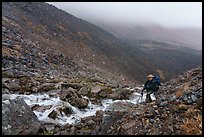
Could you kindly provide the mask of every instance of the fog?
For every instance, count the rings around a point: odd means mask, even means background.
[[[135,23],[158,24],[167,27],[171,27],[175,28],[180,27],[191,27],[202,28],[202,2],[145,2],[48,2],[48,3],[66,11],[71,14],[77,17],[88,21],[93,23],[98,21],[109,22],[122,22]]]

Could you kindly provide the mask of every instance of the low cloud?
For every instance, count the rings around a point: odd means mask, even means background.
[[[87,20],[91,22],[99,21],[110,22],[118,22],[141,23],[156,23],[168,27],[193,27],[202,28],[202,2],[48,2],[48,3],[66,11],[71,14],[79,18]]]

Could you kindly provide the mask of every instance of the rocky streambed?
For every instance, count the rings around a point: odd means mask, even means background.
[[[113,103],[120,102],[127,102],[135,104],[145,101],[145,94],[142,99],[141,96],[138,92],[143,87],[137,87],[133,89],[125,88],[133,93],[126,99],[120,99],[120,95],[118,99],[105,98],[101,98],[99,103],[92,99],[92,101],[89,97],[81,95],[80,97],[74,93],[74,89],[68,86],[68,84],[63,84],[62,90],[58,90],[58,92],[52,92],[54,91],[49,92],[33,93],[28,95],[24,94],[2,94],[3,109],[6,110],[6,108],[11,110],[3,111],[5,116],[3,119],[8,122],[8,113],[10,113],[12,118],[17,118],[20,114],[24,120],[28,118],[28,114],[32,113],[31,110],[36,115],[29,119],[32,119],[37,116],[39,126],[38,128],[43,132],[43,135],[46,130],[46,133],[51,133],[55,132],[61,134],[61,132],[55,130],[55,126],[62,128],[67,126],[67,125],[71,126],[76,127],[80,125],[83,131],[87,131],[86,126],[83,127],[83,123],[87,123],[88,121],[89,126],[93,126],[95,124],[94,117],[96,118],[95,120],[101,121],[103,116],[103,112],[105,111],[107,107]],[[9,124],[5,125],[4,121],[3,127],[2,128],[5,134],[12,134],[16,132],[15,134],[20,134],[15,131],[12,126],[16,126],[16,124]],[[87,101],[86,107],[81,107],[84,105],[72,104],[73,97],[80,99],[79,103],[83,104],[83,100]],[[21,129],[23,133],[29,133],[29,134],[33,132],[33,130],[25,132],[26,129],[24,129],[19,125]],[[25,107],[26,105],[27,109],[29,105],[29,109],[25,112],[21,109]],[[95,86],[91,92],[99,92]],[[19,102],[24,102],[23,105],[19,104],[20,108],[16,107]],[[14,113],[20,109],[19,113]],[[11,131],[9,133],[8,130],[10,127]],[[85,134],[81,132],[77,134]],[[69,94],[72,92],[73,90],[73,94]],[[65,132],[69,135],[70,133]],[[30,124],[27,119],[28,124]],[[65,129],[60,129],[63,131]],[[15,104],[11,102],[17,103]],[[11,125],[8,127],[6,126]],[[99,122],[98,125],[99,127]]]
[[[41,121],[45,123],[53,123],[62,125],[69,124],[76,124],[80,122],[82,118],[95,115],[97,111],[103,110],[101,111],[103,111],[112,103],[121,101],[124,102],[129,102],[135,104],[142,102],[146,99],[144,94],[142,100],[140,97],[141,95],[137,92],[133,92],[133,93],[129,98],[129,99],[118,100],[108,99],[103,99],[100,104],[95,104],[86,96],[82,96],[82,98],[87,99],[88,103],[87,107],[81,109],[70,104],[69,102],[61,100],[59,95],[56,93],[33,94],[28,95],[20,94],[3,94],[3,98],[6,99],[12,100],[18,98],[23,99],[33,111],[40,121]],[[141,87],[137,87],[136,89],[141,89]],[[135,89],[131,89],[129,90],[133,90]],[[155,99],[153,95],[153,99]]]

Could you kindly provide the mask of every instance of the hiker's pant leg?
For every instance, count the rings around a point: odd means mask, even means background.
[[[152,102],[151,95],[150,97],[150,92],[147,92],[146,97],[146,103],[148,103]]]

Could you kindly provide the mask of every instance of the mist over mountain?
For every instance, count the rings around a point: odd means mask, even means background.
[[[100,26],[117,37],[132,40],[153,40],[163,42],[168,42],[174,44],[182,45],[188,47],[199,50],[202,50],[202,4],[199,2],[192,3],[184,2],[155,2],[149,2],[145,3],[139,2],[130,2],[126,3],[116,2],[93,2],[89,3],[85,2],[64,2],[60,3],[56,2],[49,2],[49,3],[74,15],[79,18],[86,20],[96,25]]]
[[[182,39],[183,30],[175,30],[170,34],[169,30],[160,26],[139,26],[132,25],[132,27],[120,25],[110,24],[97,25],[90,22],[66,11],[44,2],[3,2],[2,5],[2,135],[23,135],[27,134],[42,135],[97,135],[101,134],[114,135],[184,135],[188,134],[193,135],[202,135],[202,52],[188,47],[183,43],[187,38],[187,32]],[[162,85],[156,93],[151,103],[144,102],[146,93],[141,96],[141,92],[149,74],[160,76]],[[194,32],[195,37],[188,39],[189,43],[198,38]],[[183,41],[172,40],[174,34]],[[158,33],[154,35],[146,32]]]
[[[192,48],[198,50],[202,50],[202,29],[198,28],[169,28],[162,26],[158,24],[151,23],[147,24],[143,23],[138,23],[118,22],[106,22],[100,21],[96,22],[95,20],[95,23],[111,33],[115,36],[119,38],[138,41],[136,40],[150,40],[164,42],[170,43],[187,47]]]

